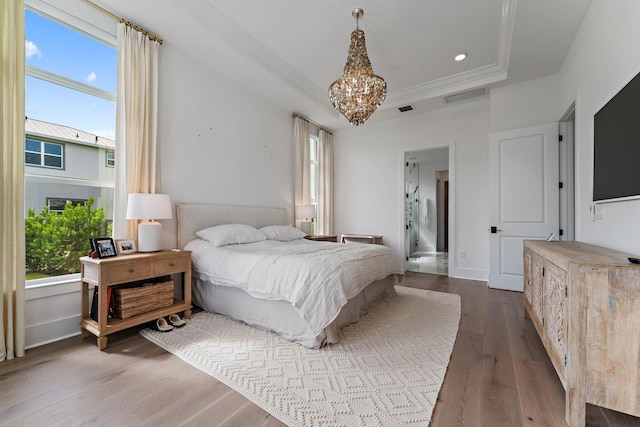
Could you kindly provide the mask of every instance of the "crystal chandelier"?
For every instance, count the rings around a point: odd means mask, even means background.
[[[382,103],[387,95],[386,81],[373,73],[371,64],[367,54],[365,42],[365,34],[358,26],[358,21],[364,12],[358,8],[353,10],[352,15],[356,20],[356,29],[351,34],[351,39],[343,76],[333,82],[329,88],[329,98],[335,109],[345,116],[350,123],[357,126],[365,122]]]

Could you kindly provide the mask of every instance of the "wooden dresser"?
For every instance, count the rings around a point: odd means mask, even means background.
[[[526,317],[530,317],[546,349],[566,392],[566,420],[570,426],[585,426],[586,402],[640,417],[640,265],[631,264],[628,260],[629,254],[579,242],[550,242],[534,240],[524,240],[524,311]]]

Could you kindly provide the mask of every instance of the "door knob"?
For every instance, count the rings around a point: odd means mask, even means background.
[[[490,232],[494,234],[498,232],[499,232],[503,231],[501,229],[497,229],[497,227],[495,226],[491,226],[490,228]]]

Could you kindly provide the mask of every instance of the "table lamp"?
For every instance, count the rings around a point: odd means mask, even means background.
[[[296,219],[302,219],[307,221],[301,221],[301,230],[310,236],[311,232],[311,222],[316,216],[316,205],[302,205],[296,207],[295,211]]]
[[[172,213],[170,196],[165,194],[137,193],[130,193],[128,196],[126,219],[133,220],[149,220],[138,223],[138,252],[154,252],[162,249],[162,224],[156,221],[158,219],[168,219],[172,218]]]

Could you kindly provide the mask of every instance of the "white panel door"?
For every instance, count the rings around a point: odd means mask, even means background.
[[[523,291],[523,239],[543,239],[551,233],[559,235],[559,160],[558,123],[490,134],[490,254],[489,287],[517,291]]]

